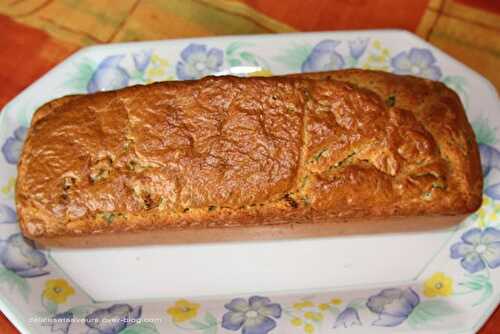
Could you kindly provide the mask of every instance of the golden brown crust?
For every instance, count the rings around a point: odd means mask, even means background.
[[[279,224],[267,225],[235,226],[228,228],[217,226],[206,228],[196,226],[189,228],[174,228],[148,231],[94,234],[90,236],[77,236],[71,235],[52,238],[38,237],[36,241],[38,246],[47,247],[76,247],[80,248],[103,247],[111,247],[137,245],[159,244],[166,243],[170,244],[203,243],[209,243],[227,241],[239,241],[308,238],[315,237],[344,236],[362,233],[366,234],[387,233],[395,233],[411,231],[423,231],[441,228],[448,228],[461,222],[466,216],[461,215],[457,216],[427,216],[355,219],[341,220],[337,219],[312,223],[299,223],[287,221]]]
[[[474,211],[481,202],[482,179],[477,144],[457,95],[442,84],[418,78],[372,71],[346,70],[342,71],[264,78],[209,77],[198,81],[167,82],[84,96],[69,96],[50,102],[39,109],[34,117],[18,168],[19,173],[16,191],[16,203],[22,230],[26,236],[35,239],[165,230],[257,226],[277,226],[291,222],[318,224],[329,220],[422,215],[456,215]]]

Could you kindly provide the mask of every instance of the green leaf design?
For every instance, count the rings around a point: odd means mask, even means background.
[[[338,307],[334,306],[330,306],[328,309],[328,310],[333,316],[337,316],[341,311]]]
[[[290,68],[291,70],[300,71],[302,65],[312,51],[312,46],[305,44],[295,44],[289,48],[284,50],[282,54],[273,58],[276,61],[284,64]]]
[[[355,309],[360,310],[366,308],[366,300],[362,299],[358,299],[351,301],[347,306],[347,307],[351,307]]]
[[[468,281],[458,283],[458,285],[469,289],[463,292],[455,293],[458,295],[465,295],[471,293],[477,292],[481,292],[479,299],[471,306],[477,306],[481,304],[487,300],[491,296],[493,292],[493,287],[490,280],[488,276],[482,274],[478,274],[474,275],[466,274]]]
[[[468,107],[469,102],[468,97],[467,91],[466,91],[465,87],[467,83],[465,78],[461,76],[445,76],[442,80],[442,82],[448,86],[450,88],[454,90],[459,94],[463,101],[466,107]]]
[[[44,299],[42,303],[42,304],[47,311],[48,312],[53,315],[54,315],[57,313],[58,309],[58,305],[52,301]]]
[[[64,82],[63,86],[72,88],[81,91],[86,91],[88,82],[89,82],[96,68],[97,68],[97,64],[93,60],[89,58],[85,58],[79,63],[75,64],[77,72],[72,78]]]
[[[254,65],[258,65],[258,63],[255,56],[251,53],[246,51],[242,51],[244,52],[240,52],[239,55],[243,60]]]
[[[481,296],[478,301],[473,304],[473,306],[477,306],[481,304],[485,301],[491,296],[493,291],[493,287],[492,284],[488,281],[483,283],[482,288],[483,292],[482,292]]]
[[[23,299],[27,302],[28,302],[30,291],[31,293],[31,288],[26,279],[23,278],[19,276],[17,276],[18,278],[16,282],[16,287],[18,291],[23,297]]]
[[[68,311],[72,312],[75,317],[79,318],[83,318],[85,317],[97,309],[99,307],[87,305],[83,305],[81,306],[77,306],[70,309]]]
[[[36,317],[43,318],[49,318],[53,316],[54,315],[45,310],[42,311],[34,313]]]
[[[192,326],[194,330],[198,330],[203,331],[203,334],[208,334],[215,333],[217,330],[217,319],[209,312],[207,312],[204,317],[205,322],[194,320],[190,321],[190,325]]]
[[[140,71],[135,70],[134,69],[132,73],[129,73],[129,76],[131,80],[139,81],[140,83],[144,83],[145,81],[144,73]]]
[[[128,327],[127,327],[119,333],[122,334],[158,334],[160,333],[157,329],[155,325],[153,323],[145,322],[140,322]]]
[[[30,286],[26,279],[9,270],[5,268],[0,268],[0,284],[3,283],[7,284],[11,290],[16,289],[18,293],[22,296],[26,303],[28,301],[29,295],[31,290]]]
[[[216,326],[213,326],[208,328],[203,331],[203,334],[216,334],[218,329],[217,328]]]
[[[157,330],[155,324],[150,322],[141,322],[140,325],[145,328],[152,330]]]
[[[346,58],[346,62],[347,68],[353,68],[357,67],[358,62],[355,58],[351,56],[347,56]]]
[[[234,59],[229,59],[228,61],[230,66],[239,66],[241,65],[241,61],[239,59],[233,58]]]
[[[478,290],[482,289],[482,284],[477,282],[471,282],[473,281],[469,282],[459,283],[459,285],[464,286],[472,290]]]
[[[227,56],[229,56],[233,55],[234,52],[243,47],[247,46],[251,46],[254,44],[242,42],[231,42],[226,48],[225,52]]]
[[[207,312],[204,318],[207,323],[212,326],[217,325],[217,319],[209,312]]]
[[[443,318],[457,313],[457,310],[449,303],[444,300],[438,300],[427,300],[423,301],[415,308],[411,314],[408,319],[408,325],[413,328],[419,327],[427,324],[434,321],[439,321]]]
[[[206,329],[208,325],[202,322],[196,320],[192,320],[191,322],[190,320],[190,326],[191,324],[193,328],[197,330],[201,330]]]
[[[487,119],[482,117],[472,122],[472,126],[478,143],[483,144],[487,144],[491,145],[495,144],[497,140],[496,135],[496,129],[491,127]]]

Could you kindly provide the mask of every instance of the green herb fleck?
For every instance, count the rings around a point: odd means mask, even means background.
[[[103,212],[99,215],[101,215],[101,218],[105,220],[107,224],[111,224],[116,215],[112,212]]]
[[[395,105],[396,101],[396,97],[393,95],[392,95],[388,97],[385,102],[387,107],[393,107]]]
[[[328,149],[324,148],[320,150],[320,151],[314,158],[315,161],[319,161],[319,160],[324,153],[328,151]]]
[[[109,170],[101,168],[97,172],[93,172],[90,174],[90,178],[93,184],[94,183],[100,181],[108,177],[109,175]]]

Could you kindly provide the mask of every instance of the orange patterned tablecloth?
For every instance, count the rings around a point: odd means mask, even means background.
[[[313,0],[309,1],[297,0],[277,1],[251,0],[13,0],[0,0],[0,83],[0,108],[29,84],[63,59],[81,47],[98,43],[220,35],[351,29],[398,28],[412,31],[474,69],[490,80],[500,92],[500,6],[499,0],[415,0],[411,1],[389,0]],[[500,333],[500,309],[495,313],[480,332],[484,334]],[[4,316],[0,314],[0,333],[10,334],[17,332]]]

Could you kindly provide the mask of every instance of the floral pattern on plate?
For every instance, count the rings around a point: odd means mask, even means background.
[[[14,132],[12,136],[8,137],[6,141],[2,144],[2,152],[5,159],[9,164],[17,164],[21,151],[23,143],[26,137],[28,129],[23,126],[19,126]]]
[[[490,311],[487,306],[498,301],[500,254],[500,223],[497,217],[500,212],[500,156],[496,136],[499,121],[494,114],[472,112],[471,117],[478,141],[485,181],[484,198],[481,209],[466,220],[436,256],[440,260],[439,270],[425,269],[414,281],[358,290],[331,290],[314,294],[299,293],[282,296],[236,296],[203,300],[181,298],[175,301],[106,303],[96,303],[60,269],[47,253],[23,238],[17,229],[13,198],[15,181],[13,168],[18,161],[20,151],[27,132],[26,123],[3,117],[6,125],[2,144],[3,166],[11,168],[2,174],[0,205],[0,287],[2,298],[18,313],[29,312],[50,321],[37,327],[40,333],[146,334],[163,333],[192,333],[209,334],[224,333],[261,334],[284,333],[334,333],[342,329],[368,332],[374,328],[382,332],[435,331],[444,323],[452,327],[465,314],[484,314]],[[310,38],[285,38],[269,53],[263,52],[258,41],[237,37],[226,40],[186,41],[175,49],[140,45],[97,53],[84,53],[67,63],[64,80],[59,83],[62,94],[95,92],[172,79],[196,79],[208,75],[232,74],[244,76],[265,76],[279,73],[319,71],[353,67],[391,71],[400,74],[411,74],[442,81],[458,93],[467,108],[476,97],[472,76],[460,70],[451,71],[446,59],[430,46],[416,41],[395,46],[390,39],[374,33],[369,35],[341,37],[335,34]],[[8,108],[7,114],[14,114],[17,108]],[[147,319],[160,320],[154,323]]]
[[[249,334],[266,334],[277,326],[275,319],[280,319],[282,311],[280,304],[272,303],[268,297],[253,296],[248,299],[248,301],[242,298],[236,298],[223,306],[229,311],[224,314],[222,321],[222,327],[229,330],[236,331],[242,330],[242,333]]]
[[[181,60],[177,63],[176,68],[177,77],[181,80],[189,80],[198,79],[213,73],[219,72],[222,68],[224,55],[222,50],[215,48],[208,49],[206,45],[193,43],[188,45],[180,54]]]
[[[404,51],[394,56],[391,60],[391,65],[394,73],[399,74],[404,74],[420,76],[433,80],[438,80],[441,76],[441,69],[436,65],[436,60],[431,51],[427,49],[417,48],[413,48],[408,51]]]

